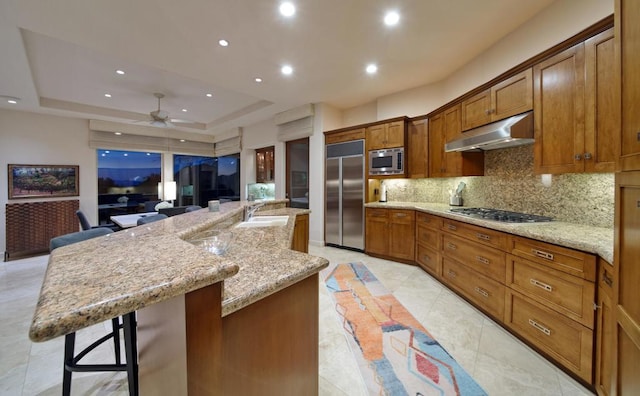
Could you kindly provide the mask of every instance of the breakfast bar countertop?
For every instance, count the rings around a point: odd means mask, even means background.
[[[224,280],[223,315],[227,315],[316,273],[328,265],[326,259],[290,250],[296,215],[310,212],[306,210],[283,208],[287,200],[275,200],[268,203],[281,209],[258,211],[256,215],[269,214],[290,215],[287,225],[261,228],[230,228],[241,220],[244,207],[254,203],[245,201],[224,203],[218,213],[203,209],[58,248],[51,253],[47,269],[29,333],[30,338],[37,342],[45,341],[186,293]],[[217,256],[187,241],[208,230],[222,228],[229,229],[235,236],[225,256]]]
[[[595,227],[573,223],[557,221],[533,223],[507,223],[470,217],[450,212],[451,207],[447,204],[412,202],[388,202],[386,203],[369,203],[364,206],[369,207],[391,208],[402,209],[413,209],[459,221],[484,227],[516,235],[546,242],[591,253],[598,255],[609,263],[613,263],[613,242],[614,232],[612,228]]]

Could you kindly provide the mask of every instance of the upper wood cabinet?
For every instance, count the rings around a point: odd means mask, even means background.
[[[533,107],[533,96],[532,69],[528,69],[515,75],[468,99],[462,102],[461,106],[462,118],[462,130],[468,130],[480,126],[531,110]]]
[[[640,112],[637,107],[640,102],[640,74],[637,69],[640,64],[640,29],[638,29],[638,21],[640,17],[640,2],[632,0],[616,0],[615,17],[616,37],[618,41],[617,62],[621,67],[621,83],[616,84],[621,90],[622,99],[621,116],[622,123],[621,128],[621,142],[620,169],[624,171],[633,170],[640,170]]]
[[[356,140],[365,139],[365,128],[358,128],[354,129],[339,130],[334,132],[325,132],[325,144],[329,144],[340,143],[348,141]]]
[[[616,163],[618,142],[619,103],[615,80],[616,73],[613,40],[613,30],[609,29],[550,58],[534,66],[534,117],[535,131],[534,158],[535,172],[552,174],[588,172],[614,172]]]
[[[460,103],[448,108],[441,112],[432,116],[429,120],[428,146],[429,166],[429,173],[430,177],[446,177],[469,176],[484,175],[484,152],[454,152],[446,153],[444,150],[445,143],[454,139],[458,138],[461,134],[460,122],[461,118]]]
[[[413,120],[409,122],[408,127],[407,157],[408,159],[408,176],[411,178],[424,178],[428,177],[428,169],[429,165],[428,156],[428,123],[427,119],[421,119],[419,120]]]
[[[366,128],[366,141],[367,151],[372,150],[401,147],[405,147],[406,124],[404,120],[374,125]]]
[[[274,146],[271,146],[258,149],[256,149],[256,182],[259,183],[273,182],[274,178]]]

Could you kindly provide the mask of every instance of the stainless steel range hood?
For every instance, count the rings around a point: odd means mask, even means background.
[[[497,149],[534,143],[533,111],[522,114],[476,128],[462,133],[463,137],[446,143],[445,148],[445,152],[462,151],[480,151]]]

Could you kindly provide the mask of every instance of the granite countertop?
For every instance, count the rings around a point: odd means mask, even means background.
[[[614,232],[612,228],[603,228],[558,221],[535,223],[505,223],[489,220],[479,219],[453,213],[448,210],[452,207],[446,204],[407,202],[388,202],[386,203],[369,203],[364,206],[369,207],[393,208],[402,209],[413,209],[467,223],[550,243],[583,251],[598,255],[609,263],[613,263],[613,243]]]
[[[223,315],[227,315],[305,278],[328,266],[328,260],[289,250],[296,216],[310,211],[287,208],[259,211],[255,214],[282,214],[291,215],[286,226],[274,227],[233,229],[234,241],[225,256],[217,256],[187,241],[210,229],[228,228],[241,220],[244,207],[253,202],[228,202],[220,206],[220,212],[210,212],[206,209],[171,217],[167,219],[55,249],[51,254],[30,330],[29,335],[34,342],[45,341],[224,280]],[[275,200],[266,204],[284,207],[286,200]]]

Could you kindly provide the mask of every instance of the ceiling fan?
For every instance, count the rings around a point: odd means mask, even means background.
[[[161,109],[160,100],[166,96],[161,93],[154,93],[153,95],[157,98],[158,102],[158,106],[157,110],[151,111],[149,114],[151,118],[149,121],[150,125],[158,127],[168,127],[170,128],[175,126],[174,123],[192,123],[192,121],[187,120],[175,119],[169,118],[169,113],[166,111]]]

